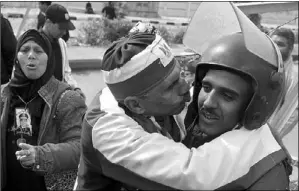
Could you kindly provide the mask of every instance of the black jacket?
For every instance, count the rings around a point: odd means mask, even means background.
[[[17,41],[15,36],[14,35],[13,30],[9,21],[1,15],[1,84],[5,84],[9,81],[11,76],[14,63],[14,60],[16,52],[16,47]]]

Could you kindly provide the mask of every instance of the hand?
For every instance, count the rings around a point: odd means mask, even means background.
[[[86,97],[82,90],[79,88],[74,88],[75,91],[79,93],[82,98],[83,96],[84,101],[86,101]]]
[[[20,143],[19,146],[22,150],[16,152],[16,153],[17,160],[19,160],[23,166],[30,167],[28,166],[33,166],[35,163],[36,150],[35,150],[34,146],[24,143]]]

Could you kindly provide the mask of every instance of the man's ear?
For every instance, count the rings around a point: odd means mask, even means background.
[[[48,25],[53,24],[54,24],[50,19],[46,19],[45,24],[47,23]]]
[[[140,99],[134,96],[129,96],[124,99],[124,104],[128,109],[134,113],[138,114],[142,114],[146,111],[145,110],[140,103]]]
[[[48,19],[47,18],[44,24],[43,28],[48,28],[51,24],[52,22]]]

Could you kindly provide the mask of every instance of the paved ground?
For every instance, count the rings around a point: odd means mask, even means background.
[[[99,47],[81,47],[77,46],[79,47],[68,47],[67,52],[68,50],[68,54],[69,60],[84,59],[102,59],[103,56],[106,50],[105,48]]]
[[[74,71],[72,75],[73,75],[75,79],[78,83],[80,87],[87,97],[86,102],[88,106],[95,95],[95,94],[106,86],[103,80],[102,72],[99,70],[83,70],[85,71],[79,70],[81,71]]]

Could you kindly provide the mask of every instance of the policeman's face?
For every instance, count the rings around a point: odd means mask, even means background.
[[[251,87],[248,82],[239,76],[233,73],[223,70],[209,70],[205,76],[202,81],[202,87],[198,96],[199,121],[198,124],[200,129],[206,134],[212,136],[216,136],[221,134],[234,128],[241,119],[243,114],[252,95],[251,91]]]
[[[292,50],[291,49],[288,44],[288,42],[286,38],[281,36],[276,35],[272,35],[274,36],[271,36],[272,40],[276,43],[281,52],[283,61],[286,61],[289,57],[291,53]]]

